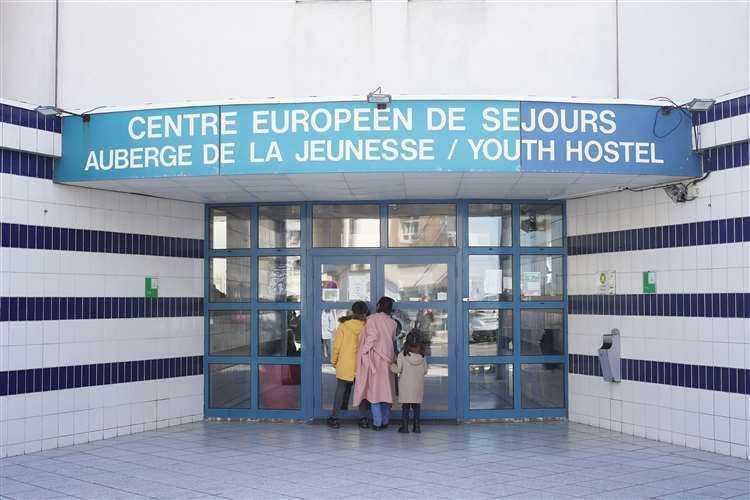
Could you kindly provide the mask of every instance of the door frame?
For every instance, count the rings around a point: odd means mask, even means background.
[[[312,418],[320,419],[330,415],[330,411],[323,408],[322,372],[321,367],[324,363],[322,352],[321,333],[322,329],[321,314],[323,310],[328,308],[347,309],[351,306],[351,301],[337,301],[323,302],[321,294],[320,279],[322,264],[370,264],[371,279],[370,284],[370,299],[368,303],[371,313],[375,311],[377,300],[385,294],[385,277],[384,268],[385,264],[422,263],[445,263],[448,268],[448,297],[446,301],[414,302],[415,306],[404,309],[416,309],[418,304],[423,307],[445,309],[448,314],[448,354],[439,358],[438,364],[448,364],[448,409],[444,411],[432,410],[425,410],[421,413],[427,418],[455,420],[459,414],[456,376],[459,360],[457,352],[460,334],[457,330],[459,323],[456,318],[456,257],[445,253],[428,255],[398,255],[382,253],[378,255],[318,255],[311,259],[313,267],[312,277],[313,283],[312,291],[313,301],[311,309],[312,313],[313,350],[312,367],[313,390],[308,392],[312,395]],[[358,415],[358,409],[350,409],[341,413],[342,417],[354,417]]]
[[[566,206],[562,201],[563,246],[555,248],[522,248],[518,241],[520,204],[551,204],[547,199],[487,199],[449,199],[318,201],[298,201],[206,204],[204,210],[203,267],[204,272],[203,301],[204,352],[202,370],[204,382],[204,414],[208,417],[269,418],[313,419],[318,417],[315,401],[320,398],[319,342],[320,318],[316,299],[317,273],[309,268],[321,260],[342,261],[346,259],[376,262],[380,258],[404,259],[445,258],[453,263],[455,284],[450,291],[455,295],[447,308],[453,317],[454,346],[452,379],[456,420],[493,418],[566,417],[568,409],[568,344],[567,239]],[[472,305],[462,299],[467,296],[468,255],[510,253],[514,258],[514,293],[520,293],[520,255],[560,255],[563,259],[563,298],[560,302],[537,303],[514,301],[509,306],[519,317],[521,309],[550,307],[563,310],[564,354],[558,357],[564,368],[564,408],[524,411],[518,404],[516,410],[469,410],[469,387],[468,364],[476,358],[468,358],[468,308]],[[260,305],[257,300],[257,256],[300,255],[302,260],[301,302],[294,304],[262,304],[264,309],[282,309],[301,308],[303,354],[297,358],[257,358],[256,353],[257,318],[255,313]],[[419,204],[450,203],[456,206],[456,247],[421,247],[401,248],[388,246],[388,206],[392,204]],[[379,206],[380,246],[367,248],[315,248],[312,244],[312,214],[314,205],[375,205]],[[271,364],[301,364],[301,403],[299,410],[260,410],[257,405],[258,389],[258,365],[260,361]],[[209,261],[212,256],[245,256],[251,258],[251,300],[226,305],[208,301],[209,280]],[[249,335],[250,348],[247,357],[217,357],[209,354],[208,320],[210,310],[226,309],[253,310]],[[468,210],[471,203],[511,204],[513,212],[513,247],[468,247]],[[301,247],[289,249],[261,249],[257,247],[259,206],[296,205],[300,207]],[[210,383],[209,368],[212,363],[232,363],[245,364],[250,362],[251,407],[247,409],[210,407]],[[223,207],[247,207],[251,215],[251,249],[211,250],[209,235],[211,209]],[[519,361],[535,363],[545,361],[556,362],[547,357],[522,357]],[[371,299],[375,301],[380,285],[371,283]],[[518,340],[520,329],[514,320],[514,343]],[[520,385],[514,389],[514,396],[520,393]]]

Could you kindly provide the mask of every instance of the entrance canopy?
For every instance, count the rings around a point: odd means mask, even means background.
[[[114,109],[92,114],[87,122],[75,116],[65,118],[63,129],[63,154],[54,171],[57,182],[202,202],[439,198],[541,198],[562,197],[615,187],[641,187],[700,175],[700,162],[692,147],[692,121],[686,112],[652,102],[508,100],[485,98],[437,99],[397,98],[383,109],[363,101],[325,99],[290,102],[283,101],[212,104],[141,109]]]

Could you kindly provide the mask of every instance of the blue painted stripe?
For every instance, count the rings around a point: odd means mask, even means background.
[[[568,237],[568,256],[656,249],[709,245],[734,243],[750,241],[750,216],[733,218],[651,227],[573,236]]]
[[[62,127],[62,118],[54,116],[46,116],[39,112],[18,107],[7,104],[0,104],[0,122],[1,122],[53,132],[61,133]]]
[[[203,374],[203,355],[102,363],[82,365],[27,369],[0,372],[0,396],[34,393],[67,389],[164,379]]]
[[[0,297],[0,321],[35,321],[85,319],[116,319],[203,316],[203,297],[163,297],[155,298],[133,297]]]
[[[694,126],[712,122],[723,119],[750,113],[750,95],[746,95],[716,103],[709,111],[692,113],[693,121]]]
[[[0,171],[1,173],[52,180],[54,167],[54,159],[51,157],[26,152],[4,149],[0,149]]]
[[[742,394],[750,394],[750,370],[739,368],[686,364],[648,360],[628,359],[621,359],[621,366],[622,380],[650,383]],[[569,354],[569,373],[592,376],[602,376],[601,368],[598,356],[579,354]]]
[[[199,239],[185,238],[94,230],[6,223],[0,223],[0,247],[13,248],[86,252],[190,258],[203,259],[203,240]]]
[[[750,293],[677,293],[673,294],[631,294],[609,295],[569,295],[568,300],[568,314],[634,316],[708,317],[721,318],[750,318]]]
[[[711,172],[724,170],[733,168],[746,167],[750,164],[750,140],[737,142],[702,150],[701,153],[703,172]]]

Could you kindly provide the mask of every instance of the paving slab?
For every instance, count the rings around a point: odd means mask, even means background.
[[[477,499],[503,498],[534,499],[594,498],[750,498],[750,462],[638,438],[578,424],[559,421],[529,424],[424,424],[420,435],[362,430],[350,422],[335,430],[316,424],[199,422],[0,460],[0,495],[1,499],[52,498],[132,499],[137,498],[191,499],[204,498],[241,499],[391,499],[418,498]]]

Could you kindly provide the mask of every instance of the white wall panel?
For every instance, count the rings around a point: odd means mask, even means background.
[[[48,180],[8,174],[0,174],[0,204],[4,222],[111,231],[199,239],[203,239],[204,206],[200,204],[72,186],[54,184]]]
[[[733,91],[750,87],[750,1],[711,1],[705,0],[689,2],[620,2],[621,36],[621,87],[623,96],[642,98],[666,96],[680,103],[695,97],[713,97]]]
[[[0,412],[0,433],[3,437],[0,447],[0,457],[9,456],[80,443],[162,427],[201,420],[203,416],[202,375],[178,378],[137,382],[63,390],[45,394],[46,398],[40,399],[42,394],[28,394],[5,397],[0,402],[2,406],[13,411]],[[160,404],[166,404],[171,411],[167,414],[157,414],[155,408]]]
[[[1,1],[0,9],[0,97],[9,98],[36,104],[52,104],[54,99],[54,51],[55,29],[55,1],[50,1]]]

